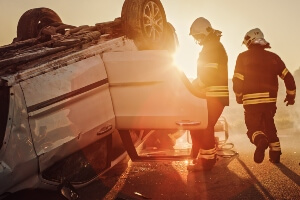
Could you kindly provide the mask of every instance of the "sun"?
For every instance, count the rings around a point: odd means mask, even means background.
[[[176,51],[173,55],[173,59],[174,65],[184,72],[187,77],[192,79],[197,77],[197,61],[199,53],[201,49],[199,46],[192,41],[185,40],[182,39],[182,41],[179,41],[179,46]],[[191,40],[191,38],[187,38],[189,39]]]

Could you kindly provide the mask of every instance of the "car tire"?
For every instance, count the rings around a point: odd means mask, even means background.
[[[58,15],[52,10],[51,9],[42,7],[43,8],[37,8],[31,9],[25,12],[20,18],[18,22],[17,29],[17,37],[15,41],[19,41],[26,40],[32,38],[34,38],[38,36],[41,29],[54,23],[62,23],[62,21]]]
[[[133,39],[135,43],[139,50],[160,49],[164,48],[165,33],[167,28],[167,24],[165,12],[160,0],[125,0],[123,5],[121,14],[122,26],[126,36],[130,39]]]
[[[165,31],[164,41],[163,45],[163,49],[165,49],[172,53],[174,53],[176,50],[179,44],[177,35],[175,29],[171,23],[167,22],[166,28]]]

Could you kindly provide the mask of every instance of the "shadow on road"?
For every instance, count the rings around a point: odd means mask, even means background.
[[[291,180],[299,186],[300,186],[300,176],[293,171],[291,170],[283,164],[282,163],[278,163],[280,164],[277,164],[277,166],[284,175],[285,175]]]
[[[243,197],[244,200],[247,197],[249,197],[249,199],[254,197],[257,199],[265,199],[265,196],[270,200],[274,199],[267,189],[262,185],[256,177],[247,166],[241,159],[237,158],[237,160],[246,171],[250,177],[253,183],[251,187],[244,191],[239,194],[238,194],[237,198],[232,198],[234,199],[238,199],[242,197]],[[265,195],[264,196],[262,195],[260,191],[255,188],[258,187],[262,192]]]

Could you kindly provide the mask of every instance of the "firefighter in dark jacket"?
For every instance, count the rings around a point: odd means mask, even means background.
[[[215,125],[223,111],[224,107],[229,105],[228,78],[228,71],[227,66],[228,58],[225,50],[220,41],[221,32],[212,28],[210,23],[207,19],[200,17],[195,20],[191,26],[190,33],[198,44],[203,47],[199,55],[197,67],[197,78],[193,83],[196,87],[205,91],[207,101],[208,115],[208,127],[204,130],[196,130],[190,131],[192,142],[191,158],[195,161],[187,166],[188,170],[194,171],[201,170],[211,170],[216,162],[216,148],[214,130]]]
[[[243,43],[247,46],[248,50],[239,54],[236,63],[233,79],[233,89],[238,103],[243,105],[245,112],[245,122],[247,129],[247,134],[250,140],[256,147],[254,154],[254,161],[257,163],[261,163],[264,159],[265,151],[269,146],[269,160],[274,163],[279,163],[280,161],[281,149],[276,127],[274,121],[274,117],[277,109],[276,105],[278,89],[278,76],[284,81],[286,89],[286,97],[284,101],[287,106],[295,104],[296,88],[294,79],[292,75],[286,67],[284,63],[278,55],[264,49],[271,48],[269,43],[264,38],[264,36],[260,29],[256,28],[246,33]]]

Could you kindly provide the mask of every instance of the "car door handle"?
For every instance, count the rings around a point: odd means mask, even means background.
[[[112,124],[108,125],[104,127],[101,128],[97,133],[97,135],[101,135],[111,130],[112,130],[113,126],[111,125]]]
[[[200,125],[200,122],[198,121],[184,120],[180,121],[177,121],[176,124],[182,126],[187,126],[185,125],[193,126]]]

